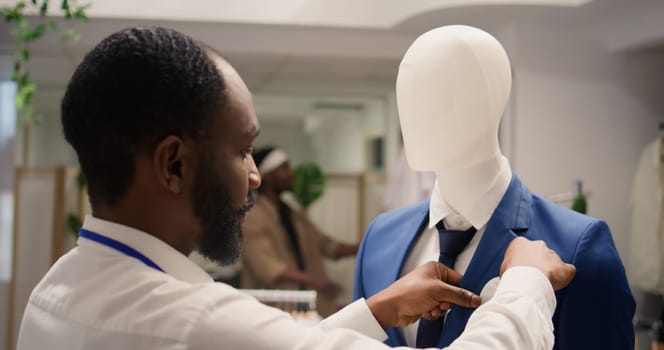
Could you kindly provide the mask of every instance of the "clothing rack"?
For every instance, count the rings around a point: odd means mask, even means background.
[[[313,324],[318,323],[321,319],[320,315],[316,312],[316,306],[317,292],[314,290],[273,290],[251,289],[240,289],[240,291],[253,297],[262,303],[279,309],[286,312],[290,313],[293,318],[302,323],[306,323]]]

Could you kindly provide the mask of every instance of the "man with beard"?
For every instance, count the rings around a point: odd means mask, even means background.
[[[62,103],[62,120],[65,137],[75,150],[88,183],[93,216],[87,216],[79,235],[78,246],[59,259],[34,289],[24,313],[17,346],[18,350],[121,349],[383,349],[384,328],[408,324],[422,316],[433,319],[452,304],[476,308],[480,298],[450,284],[458,284],[461,276],[435,262],[425,265],[369,299],[356,301],[316,327],[304,328],[283,312],[263,305],[225,284],[213,282],[207,274],[186,258],[196,248],[209,258],[225,264],[238,258],[240,250],[240,222],[251,204],[248,193],[260,185],[260,178],[250,153],[259,128],[248,89],[232,66],[218,53],[173,30],[161,28],[130,28],[110,35],[88,53],[71,78]],[[451,347],[458,349],[542,349],[552,344],[551,316],[556,303],[552,290],[562,288],[574,277],[575,267],[562,263],[557,255],[541,243],[516,238],[506,253],[501,283],[494,297],[476,310],[465,334]],[[517,337],[504,337],[518,326],[526,331]]]
[[[284,289],[288,290],[307,289],[317,290],[317,312],[325,318],[338,310],[335,298],[341,291],[341,287],[327,277],[322,258],[323,255],[333,259],[356,255],[358,244],[348,244],[335,241],[324,234],[301,212],[290,207],[281,197],[284,192],[292,190],[293,184],[293,174],[287,153],[277,147],[269,146],[256,150],[253,156],[263,183],[258,189],[255,208],[249,213],[242,227],[243,243],[241,284],[242,288],[259,289]]]

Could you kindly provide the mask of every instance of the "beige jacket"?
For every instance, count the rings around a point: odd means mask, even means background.
[[[291,269],[298,269],[296,259],[286,232],[282,226],[277,208],[266,198],[259,196],[256,201],[255,207],[247,214],[243,227],[242,278],[241,287],[255,289],[279,289],[296,290],[300,289],[300,285],[291,282],[277,281],[278,277],[285,271]],[[295,227],[306,272],[314,275],[327,277],[321,255],[331,256],[336,249],[337,243],[322,233],[308,220],[304,214],[292,209],[292,220]],[[317,310],[324,318],[337,310],[334,301],[319,294],[317,301]]]

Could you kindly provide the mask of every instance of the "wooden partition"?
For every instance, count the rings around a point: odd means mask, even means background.
[[[15,203],[13,245],[12,279],[10,283],[8,317],[7,348],[14,349],[24,309],[32,290],[53,263],[73,245],[74,239],[73,235],[67,232],[66,217],[72,210],[79,215],[83,215],[79,206],[80,196],[77,183],[78,169],[63,167],[47,167],[45,168],[17,168],[15,173],[14,192]]]
[[[325,194],[308,209],[308,217],[323,231],[331,237],[337,240],[352,243],[360,241],[370,221],[382,211],[382,205],[385,186],[385,177],[381,174],[326,174]],[[343,287],[343,292],[339,295],[337,303],[344,304],[351,302],[352,295],[355,259],[349,258],[335,261],[325,260],[325,266],[331,279]]]
[[[324,228],[336,238],[351,242],[360,241],[370,221],[383,210],[382,202],[385,188],[386,177],[382,174],[326,174],[325,194],[309,208],[309,216],[315,223]]]

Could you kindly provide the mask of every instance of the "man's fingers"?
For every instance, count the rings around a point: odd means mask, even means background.
[[[559,273],[555,274],[552,281],[552,285],[555,290],[559,290],[567,286],[573,279],[576,273],[576,267],[571,264],[564,263],[564,267]]]
[[[481,303],[481,298],[477,295],[471,292],[464,289],[446,284],[442,284],[441,299],[441,304],[446,302],[464,307],[474,308],[479,306]]]
[[[432,321],[430,320],[434,320],[437,318],[432,315],[431,311],[428,311],[424,313],[420,316],[423,318]]]
[[[438,262],[436,262],[439,273],[440,279],[444,282],[453,285],[457,286],[461,283],[462,275],[446,266]]]

